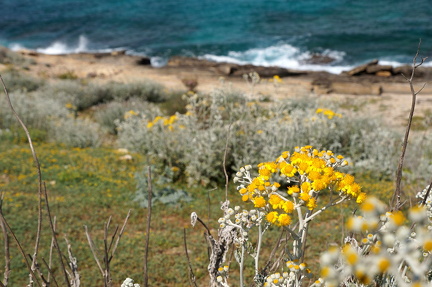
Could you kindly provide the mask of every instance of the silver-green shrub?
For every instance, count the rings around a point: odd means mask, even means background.
[[[44,86],[44,80],[34,78],[16,70],[12,69],[2,73],[2,77],[5,83],[7,83],[7,88],[9,92],[19,92],[17,91],[26,92],[30,92],[35,91]]]
[[[66,107],[56,100],[48,97],[40,97],[33,93],[11,93],[10,96],[13,107],[20,116],[24,123],[30,128],[34,128],[44,130],[48,130],[49,126],[49,122],[53,119],[55,119],[68,116],[69,112]],[[18,125],[18,123],[9,107],[6,97],[0,97],[0,127],[5,128],[10,128]]]
[[[46,86],[41,92],[40,94],[50,95],[53,98],[58,100],[74,109],[79,111],[84,110],[96,105],[109,102],[114,100],[121,101],[126,101],[130,99],[139,99],[143,101],[156,102],[161,102],[165,100],[168,92],[164,90],[163,86],[150,81],[146,81],[138,83],[131,83],[127,84],[121,83],[95,84],[90,84],[75,80],[62,80]]]
[[[50,127],[50,137],[57,142],[63,143],[68,146],[73,147],[85,148],[86,147],[98,147],[101,143],[101,136],[100,129],[98,124],[93,122],[88,119],[83,119],[71,117],[60,118],[55,121],[52,121]]]
[[[110,102],[103,106],[99,106],[94,115],[95,120],[101,125],[101,127],[111,134],[117,134],[117,125],[124,120],[131,111],[146,111],[147,113],[151,113],[150,111],[154,109],[151,103],[146,102],[138,99],[132,99],[127,101],[117,101],[117,100]],[[160,111],[157,111],[158,114]]]
[[[122,146],[148,155],[154,163],[158,162],[162,165],[176,166],[182,169],[189,183],[200,183],[205,185],[223,178],[223,161],[226,144],[228,147],[226,161],[228,171],[235,170],[247,163],[256,164],[284,150],[289,150],[295,147],[310,144],[319,149],[330,149],[335,152],[347,155],[358,164],[350,168],[366,170],[379,177],[388,177],[393,175],[400,144],[400,136],[387,128],[377,119],[358,115],[350,111],[345,111],[335,103],[311,97],[276,101],[271,103],[259,103],[233,91],[217,89],[207,95],[187,94],[187,114],[176,114],[171,124],[169,117],[152,117],[141,114],[129,118],[119,125],[119,141]],[[228,144],[226,141],[229,131]]]

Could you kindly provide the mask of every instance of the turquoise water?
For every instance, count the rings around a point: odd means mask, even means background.
[[[432,30],[431,1],[424,0],[414,1],[387,0],[365,1],[330,0],[323,1],[259,0],[164,0],[140,0],[107,1],[93,0],[81,1],[73,0],[3,0],[0,11],[0,44],[16,49],[25,47],[52,54],[125,49],[129,53],[151,56],[155,65],[163,64],[169,56],[178,55],[201,57],[213,60],[299,68],[323,69],[336,72],[372,59],[379,59],[384,63],[396,65],[410,62],[416,51],[419,39],[423,40],[422,51],[425,56],[432,53]],[[315,53],[331,56],[335,61],[326,65],[306,65],[303,61]]]

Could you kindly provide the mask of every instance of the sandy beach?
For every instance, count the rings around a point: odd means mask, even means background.
[[[148,59],[136,56],[126,55],[120,52],[115,52],[103,54],[89,54],[48,55],[29,51],[20,51],[19,53],[34,63],[21,71],[35,77],[47,79],[57,79],[63,75],[71,75],[78,78],[100,83],[113,81],[127,83],[149,80],[157,82],[170,89],[184,89],[182,79],[190,79],[198,81],[197,92],[208,92],[223,85],[228,85],[234,89],[259,97],[265,97],[269,99],[280,99],[290,97],[301,97],[310,96],[323,97],[349,103],[353,98],[365,100],[366,105],[365,112],[380,116],[387,122],[396,127],[402,127],[406,120],[411,106],[412,98],[408,82],[402,75],[389,76],[365,75],[354,76],[329,74],[324,72],[288,72],[288,76],[280,75],[281,81],[277,81],[271,77],[261,77],[259,84],[252,85],[239,75],[244,67],[225,64],[216,65],[210,62],[193,59],[177,59],[169,62],[167,66],[159,68],[155,68],[151,66]],[[423,116],[432,112],[432,86],[426,86],[418,96],[416,103],[416,115]],[[429,80],[431,74],[430,69],[424,69],[415,80],[415,85],[418,90]],[[273,71],[269,68],[251,67],[244,68],[246,72],[257,70],[269,75]],[[9,68],[4,65],[0,65],[0,71]],[[233,69],[238,70],[237,74],[230,74]]]

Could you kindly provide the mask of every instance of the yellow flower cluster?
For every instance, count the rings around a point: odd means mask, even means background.
[[[267,212],[266,220],[271,223],[280,226],[285,226],[291,223],[291,215],[296,207],[303,206],[310,210],[317,208],[317,200],[318,194],[321,190],[330,189],[338,192],[342,197],[354,198],[360,205],[366,198],[366,194],[362,192],[360,185],[356,183],[353,176],[337,171],[336,168],[342,166],[347,165],[347,161],[341,156],[336,156],[330,151],[319,151],[309,146],[305,146],[297,149],[292,155],[287,151],[283,152],[274,162],[266,162],[258,164],[258,170],[259,176],[249,180],[247,185],[240,185],[239,190],[243,201],[251,201],[256,208],[262,208]],[[280,187],[279,183],[271,180],[273,175],[286,178],[289,185],[287,188],[286,193],[291,196],[292,200],[286,199],[277,192]],[[236,176],[242,176],[245,168],[242,168]],[[240,178],[236,180],[242,182]]]
[[[342,114],[336,113],[333,111],[329,109],[325,109],[319,108],[316,110],[316,114],[320,114],[321,113],[327,117],[329,119],[333,119],[331,118],[337,117],[341,118],[342,116]]]
[[[163,126],[167,127],[169,131],[173,131],[174,130],[174,126],[173,125],[178,119],[177,115],[171,115],[173,116],[166,117],[158,116],[153,119],[153,121],[149,121],[147,125],[148,130],[149,129],[159,122],[163,122]]]
[[[140,113],[133,110],[131,110],[127,111],[124,115],[124,119],[126,119],[130,118],[134,116],[138,116],[139,114]]]

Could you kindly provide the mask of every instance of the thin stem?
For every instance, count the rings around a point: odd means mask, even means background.
[[[7,286],[9,281],[9,275],[11,271],[10,264],[10,246],[9,237],[5,224],[3,220],[0,220],[0,225],[3,235],[4,241],[4,245],[5,255],[4,253],[5,259],[5,265],[4,278],[3,282],[0,281],[4,285],[2,286]],[[2,212],[3,202],[3,198],[4,194],[1,195],[0,206],[0,212]]]
[[[145,251],[144,260],[143,275],[144,277],[143,286],[148,287],[148,260],[150,233],[151,222],[152,206],[152,179],[151,168],[149,165],[148,170],[148,206],[147,221],[146,232]]]
[[[239,269],[240,275],[240,281],[239,283],[240,287],[242,287],[244,286],[243,271],[244,265],[245,249],[244,244],[242,244],[241,249],[241,257]]]
[[[228,191],[229,179],[228,174],[226,168],[226,161],[228,149],[228,145],[230,136],[230,134],[232,123],[231,123],[228,128],[228,130],[226,138],[224,154],[223,161],[223,169],[225,177],[225,201],[228,201]]]
[[[185,252],[188,264],[189,276],[190,285],[193,286],[197,287],[196,281],[196,277],[194,273],[193,272],[192,266],[190,260],[190,258],[188,252],[186,236],[186,230],[184,227],[184,230],[183,235]]]
[[[42,260],[46,267],[49,273],[48,274],[49,276],[52,275],[53,283],[54,281],[55,286],[59,287],[59,286],[56,280],[52,270],[51,268],[44,258],[42,258]],[[50,281],[49,279],[48,281]]]
[[[23,258],[28,269],[30,273],[31,278],[33,278],[39,286],[41,286],[40,282],[37,280],[33,270],[30,264],[27,259],[27,257],[18,239],[15,234],[12,230],[5,218],[2,211],[0,209],[0,218],[4,223],[7,228],[14,239]]]
[[[0,79],[4,89],[9,107],[16,118],[25,132],[27,138],[29,143],[33,158],[36,167],[38,178],[38,192],[39,198],[38,211],[38,215],[37,232],[36,237],[33,257],[32,264],[32,269],[34,270],[37,259],[38,252],[40,243],[41,232],[42,228],[42,175],[39,161],[34,148],[30,134],[26,126],[21,119],[15,110],[12,104],[10,97],[3,79],[0,74]]]
[[[63,261],[63,257],[62,253],[58,244],[57,237],[54,224],[52,218],[49,205],[48,196],[45,184],[44,185],[43,190],[44,192],[44,196],[46,204],[47,213],[50,226],[52,233],[52,238],[54,242],[54,246],[58,254],[61,266],[64,274],[64,278],[67,286],[70,287],[69,279],[66,270],[66,268]]]
[[[258,239],[256,252],[255,261],[255,275],[258,276],[259,274],[259,259],[262,242],[262,234],[263,236],[262,227],[262,223],[260,222],[258,226]]]
[[[401,206],[401,185],[403,165],[406,150],[413,117],[415,108],[417,94],[422,91],[425,86],[425,83],[423,86],[417,93],[414,88],[413,81],[416,69],[423,64],[426,59],[427,58],[423,58],[419,64],[416,63],[419,53],[421,44],[421,40],[420,39],[416,54],[413,59],[411,75],[409,79],[406,78],[409,84],[412,97],[412,102],[405,134],[402,145],[402,149],[396,173],[396,185],[392,200],[392,210],[398,210]]]
[[[113,257],[116,251],[120,240],[123,234],[129,218],[131,213],[131,210],[129,210],[127,215],[121,228],[116,241],[111,254],[111,257]]]
[[[314,213],[308,217],[307,216],[304,220],[306,223],[312,220],[313,218],[321,213],[330,207],[337,205],[341,203],[347,199],[348,197],[346,196],[339,199],[339,200],[328,203],[327,205],[318,210]]]
[[[88,231],[88,230],[87,226],[84,226],[85,230],[85,232],[90,248],[94,258],[96,262],[103,277],[105,276],[104,273],[104,271],[97,256],[95,247],[93,242]]]

